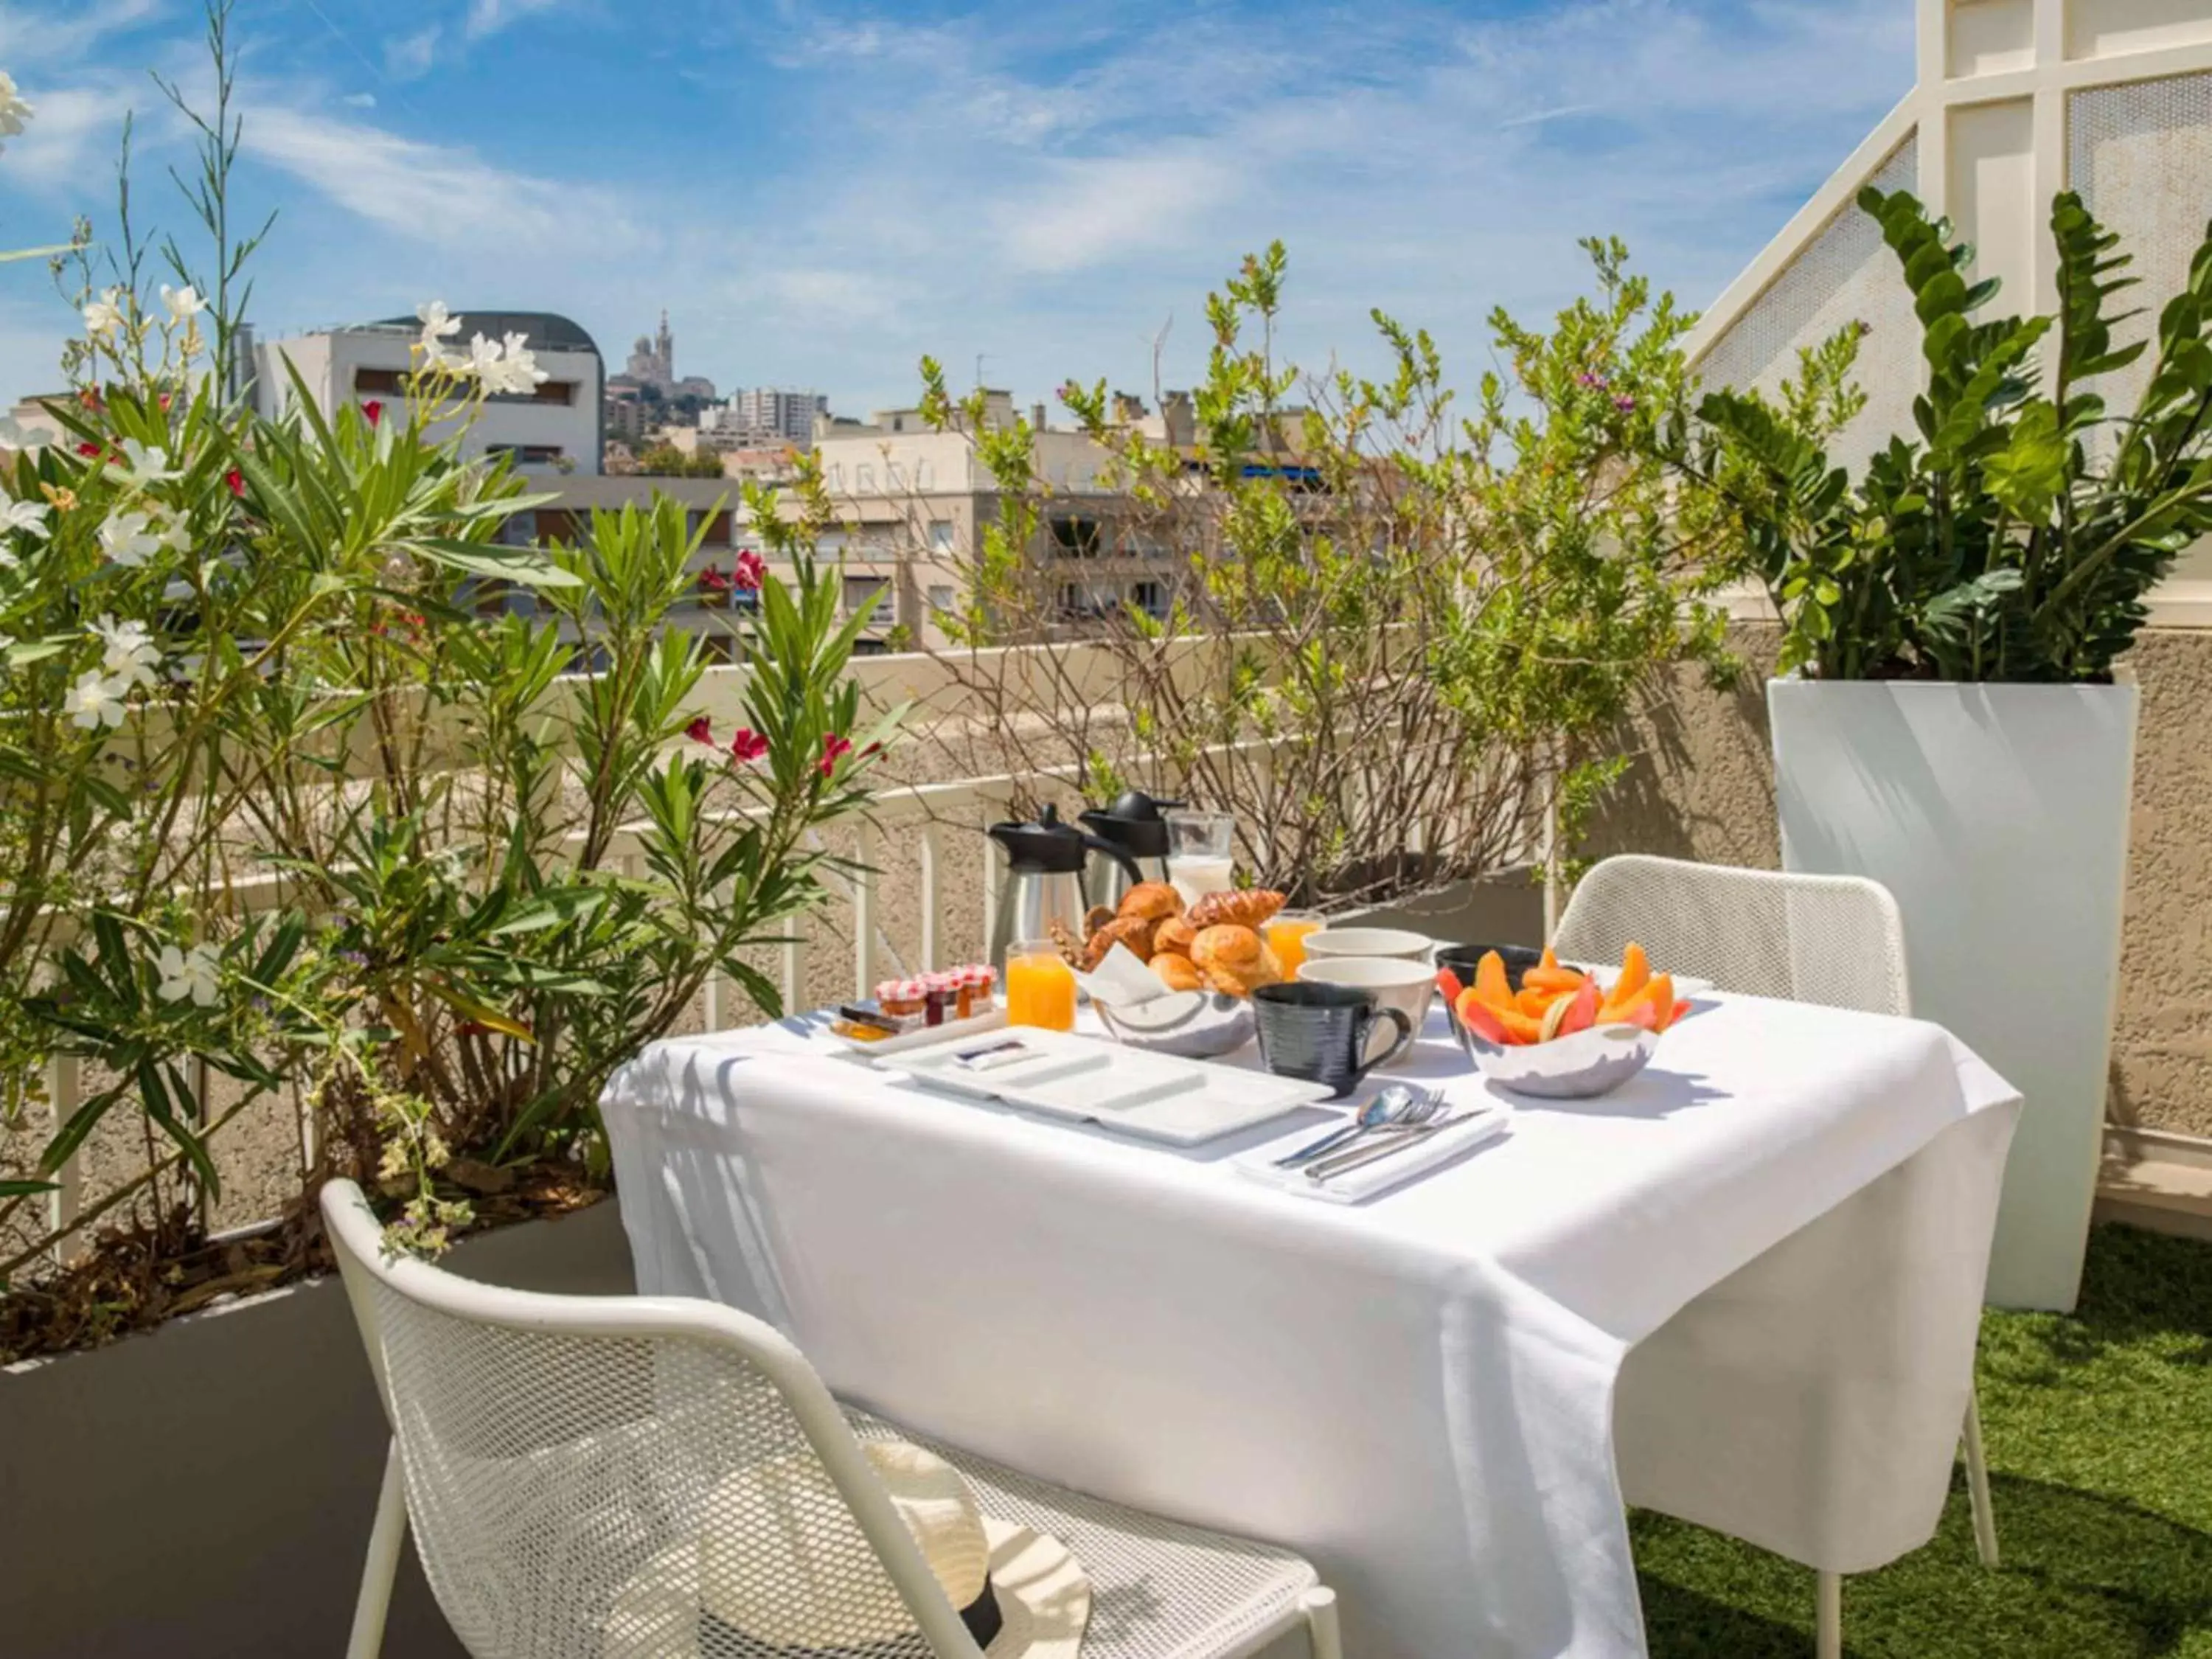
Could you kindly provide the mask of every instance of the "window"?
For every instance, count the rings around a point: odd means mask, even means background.
[[[933,611],[951,611],[954,604],[954,590],[950,585],[933,585],[927,590],[927,603]]]
[[[858,493],[872,493],[876,489],[876,477],[873,466],[870,465],[859,465],[855,471],[855,489]]]
[[[1094,557],[1101,551],[1101,524],[1097,520],[1076,518],[1052,520],[1049,528],[1058,551],[1062,556]]]
[[[387,396],[403,396],[406,390],[404,371],[388,368],[358,367],[354,373],[354,390],[357,395]]]
[[[1135,583],[1131,589],[1131,602],[1149,617],[1158,618],[1164,617],[1167,611],[1165,584],[1156,580],[1146,580]]]
[[[888,586],[887,580],[880,577],[848,576],[843,580],[843,597],[848,614],[858,613]],[[894,619],[887,614],[888,607],[879,606],[870,620],[878,624],[887,624]]]
[[[832,489],[842,491],[844,486],[844,471],[842,464],[832,464],[827,470],[827,485]]]
[[[521,465],[550,465],[560,462],[565,453],[561,446],[546,444],[507,444],[496,443],[487,445],[487,454],[509,454]]]
[[[725,510],[708,518],[701,514],[690,514],[690,526],[696,534],[702,520],[706,519],[703,544],[711,546],[726,546],[733,541],[732,514]]]
[[[917,489],[927,490],[934,488],[933,463],[925,459],[915,461],[914,471],[915,485]]]
[[[886,461],[887,486],[891,491],[903,490],[906,483],[903,470],[898,462]]]
[[[537,385],[530,396],[534,402],[569,406],[575,402],[576,384],[573,382],[549,380]]]
[[[927,547],[933,554],[949,554],[955,550],[955,525],[950,520],[932,520],[927,526]]]

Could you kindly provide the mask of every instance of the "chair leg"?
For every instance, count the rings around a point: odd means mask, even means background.
[[[396,1439],[389,1448],[346,1655],[348,1659],[380,1659],[388,1607],[408,1525]]]
[[[1302,1605],[1307,1620],[1313,1659],[1343,1659],[1334,1591],[1324,1586],[1316,1586],[1303,1595]]]
[[[1972,1520],[1977,1550],[1983,1566],[1994,1570],[2000,1565],[1997,1537],[1977,1395],[1970,1395],[1964,1435]]]
[[[1816,1659],[1843,1659],[1842,1624],[1842,1574],[1821,1571],[1817,1574],[1816,1594]]]

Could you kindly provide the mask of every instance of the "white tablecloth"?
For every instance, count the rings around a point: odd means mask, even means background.
[[[1861,1571],[1926,1541],[1940,1513],[1964,1411],[1998,1183],[2019,1102],[2002,1080],[1933,1025],[1783,1003],[1723,997],[1668,1035],[1650,1070],[1613,1097],[1589,1103],[1516,1102],[1510,1133],[1421,1181],[1354,1207],[1321,1205],[1270,1190],[1226,1166],[1238,1152],[1315,1133],[1318,1111],[1186,1152],[915,1091],[783,1030],[659,1043],[616,1076],[603,1103],[641,1291],[710,1296],[765,1316],[795,1337],[836,1389],[922,1431],[1100,1496],[1293,1546],[1312,1556],[1344,1599],[1347,1650],[1369,1659],[1637,1655],[1644,1644],[1623,1498],[1731,1531],[1815,1566]],[[1480,1091],[1436,1014],[1409,1073]]]

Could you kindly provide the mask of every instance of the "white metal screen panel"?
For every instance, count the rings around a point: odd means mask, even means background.
[[[1856,377],[1868,398],[1866,408],[1829,447],[1834,461],[1856,470],[1891,434],[1911,431],[1911,404],[1921,387],[1919,340],[1910,295],[1875,222],[1854,204],[1848,206],[1793,258],[1779,277],[1715,340],[1697,367],[1705,384],[1773,393],[1782,381],[1796,374],[1800,349],[1816,344],[1856,320],[1871,330],[1862,343]],[[1887,159],[1869,181],[1886,191],[1917,187],[1917,143],[1910,138]]]
[[[2075,93],[2069,100],[2069,178],[2091,212],[2122,237],[2122,247],[2136,260],[2128,274],[2140,279],[2140,286],[2115,297],[2124,308],[2144,311],[2118,332],[2121,343],[2149,338],[2154,348],[2128,368],[2101,378],[2098,388],[2115,414],[2132,410],[2152,372],[2158,307],[2185,283],[2190,263],[2212,209],[2212,73],[2097,87]]]

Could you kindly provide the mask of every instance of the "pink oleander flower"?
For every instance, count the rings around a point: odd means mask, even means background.
[[[852,750],[853,745],[849,739],[839,734],[826,734],[823,740],[823,754],[819,764],[820,773],[826,778],[833,775],[838,761]]]
[[[379,426],[384,406],[380,400],[371,399],[364,402],[361,406],[362,415],[372,428]]]
[[[734,734],[729,749],[733,761],[741,763],[750,763],[765,757],[769,750],[768,738],[748,727],[740,727]]]
[[[691,721],[685,729],[686,737],[693,743],[710,747],[714,744],[710,720],[703,715]]]
[[[729,584],[739,592],[757,592],[763,586],[767,572],[766,563],[758,554],[749,549],[737,553]]]

